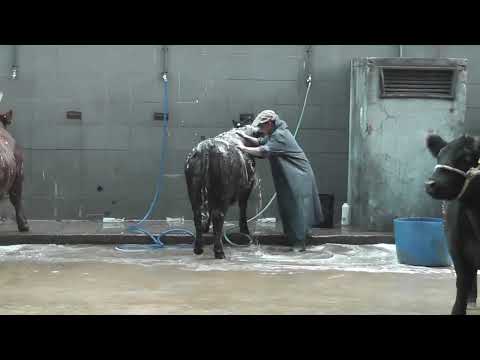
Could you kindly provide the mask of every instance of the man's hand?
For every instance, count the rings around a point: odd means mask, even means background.
[[[242,144],[238,144],[237,146],[240,150],[245,152],[246,148],[247,148],[246,146]]]
[[[262,152],[261,148],[257,147],[248,147],[242,144],[238,144],[237,147],[242,151],[251,155],[258,157],[264,157],[264,155]]]
[[[250,144],[256,147],[257,146],[259,146],[259,142],[258,139],[255,138],[245,134],[246,133],[244,133],[240,131],[235,132]]]
[[[245,139],[247,138],[247,136],[244,132],[240,131],[236,131],[236,134],[240,136]]]

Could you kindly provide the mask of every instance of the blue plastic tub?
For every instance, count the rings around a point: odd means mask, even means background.
[[[394,234],[398,263],[410,265],[432,267],[444,267],[451,266],[452,262],[449,253],[446,239],[444,231],[444,223],[443,219],[437,218],[399,218],[394,220]]]

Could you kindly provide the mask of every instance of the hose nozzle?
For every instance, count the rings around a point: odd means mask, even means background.
[[[167,72],[163,72],[162,75],[162,79],[164,82],[168,82]]]
[[[15,80],[17,77],[17,66],[12,66],[11,73],[11,79]]]

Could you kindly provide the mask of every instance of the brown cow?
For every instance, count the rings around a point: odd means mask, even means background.
[[[7,126],[12,123],[13,112],[11,110],[4,114],[0,114],[0,194],[8,193],[16,212],[16,219],[19,232],[29,231],[29,227],[24,212],[22,202],[23,178],[24,180],[23,163],[24,160],[22,148],[17,145],[15,140],[7,130]]]

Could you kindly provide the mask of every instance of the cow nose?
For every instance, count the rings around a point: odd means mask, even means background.
[[[425,186],[427,191],[432,191],[434,189],[435,185],[435,181],[431,180],[425,182]]]

